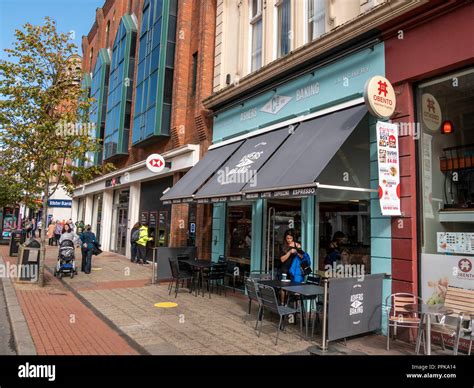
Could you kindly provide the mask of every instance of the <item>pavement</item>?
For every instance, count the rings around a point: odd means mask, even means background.
[[[0,278],[0,355],[15,355],[16,353],[13,334],[6,304],[3,288],[2,280]]]
[[[15,343],[26,342],[29,338],[37,354],[73,354],[102,355],[139,354],[168,355],[309,355],[308,348],[316,344],[300,336],[299,325],[288,325],[286,332],[280,334],[278,345],[274,344],[276,332],[276,321],[265,320],[260,338],[255,333],[256,306],[248,316],[248,298],[244,295],[229,288],[226,295],[196,296],[185,289],[180,290],[177,298],[168,294],[168,283],[151,284],[151,265],[132,264],[125,256],[107,252],[93,258],[91,275],[80,273],[72,279],[67,277],[60,280],[52,276],[57,256],[57,247],[48,247],[46,260],[45,287],[41,288],[36,285],[13,283],[15,296],[10,292],[8,297],[17,299],[17,311],[24,314],[23,322],[17,317],[12,323],[14,333],[16,324],[25,325],[15,338]],[[414,345],[400,341],[391,341],[391,351],[385,351],[385,336],[371,334],[329,344],[329,354],[407,355],[414,353]],[[16,258],[8,257],[6,247],[0,246],[0,253],[6,261],[16,262]],[[157,307],[156,303],[177,303],[172,307]],[[33,351],[27,347],[18,349],[18,355]],[[76,251],[77,263],[80,269],[80,250]]]

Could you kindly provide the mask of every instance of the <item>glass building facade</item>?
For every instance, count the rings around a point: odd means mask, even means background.
[[[103,139],[104,137],[107,102],[107,100],[109,79],[110,57],[107,49],[103,49],[100,49],[98,55],[94,69],[92,78],[91,91],[91,98],[94,99],[90,107],[90,122],[95,125],[96,138]],[[93,159],[93,165],[102,165],[103,153],[102,149],[95,153]]]
[[[171,111],[175,42],[177,5],[177,0],[164,1],[160,0],[146,0],[144,4],[139,39],[139,47],[134,117],[132,143],[137,144],[154,136],[169,135],[170,131]]]
[[[128,147],[131,117],[131,110],[133,86],[136,40],[136,35],[137,29],[134,19],[129,15],[125,15],[122,19],[115,40],[112,52],[112,59],[110,69],[110,75],[108,91],[107,108],[107,118],[105,127],[104,148],[104,159],[108,159],[114,156],[128,153]]]

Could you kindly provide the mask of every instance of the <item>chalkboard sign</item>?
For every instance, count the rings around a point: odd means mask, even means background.
[[[141,212],[140,219],[141,224],[144,225],[148,224],[148,217],[149,213],[147,212]]]
[[[157,224],[157,217],[158,213],[157,211],[153,211],[149,213],[149,227],[152,228],[156,228]]]

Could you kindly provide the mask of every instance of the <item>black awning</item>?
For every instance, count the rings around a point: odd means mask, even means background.
[[[290,135],[290,128],[286,127],[247,139],[243,145],[235,151],[232,155],[216,172],[212,177],[195,195],[195,199],[215,197],[221,197],[237,195],[241,193],[242,188],[248,184],[251,187],[257,184],[260,174],[259,170],[278,148]]]
[[[168,201],[192,199],[193,195],[222,164],[226,162],[230,155],[240,147],[244,141],[243,140],[214,149],[208,151],[203,158],[182,177],[166,194],[161,197],[161,201]]]
[[[311,194],[315,191],[305,191],[301,188],[316,186],[315,182],[317,178],[362,119],[368,111],[364,104],[325,115],[301,123],[299,127],[287,138],[282,145],[263,166],[258,172],[256,181],[254,185],[247,184],[242,190],[248,198],[256,197],[248,194],[276,191],[281,191],[278,195],[287,196],[282,191],[288,191],[287,195],[291,196],[293,191],[299,195],[305,195],[306,192]]]

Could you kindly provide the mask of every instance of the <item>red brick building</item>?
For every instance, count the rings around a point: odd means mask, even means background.
[[[159,199],[164,191],[171,186],[202,157],[211,142],[211,122],[200,102],[212,93],[216,0],[193,1],[189,0],[107,0],[102,7],[96,10],[96,18],[88,35],[82,38],[84,87],[89,88],[91,97],[95,98],[90,114],[90,121],[96,125],[96,135],[103,140],[103,151],[89,156],[90,164],[112,163],[115,167],[114,171],[78,186],[75,192],[73,204],[73,219],[90,223],[105,249],[125,254],[129,253],[130,230],[137,221],[147,222],[158,246],[176,246],[197,245],[199,257],[209,256],[210,231],[211,210],[209,205],[164,205]],[[146,158],[152,153],[159,153],[165,158],[166,166],[161,173],[152,173],[145,165]]]

